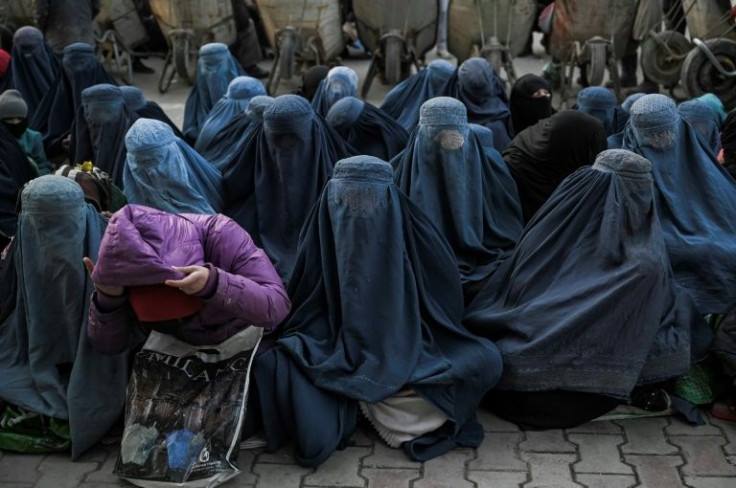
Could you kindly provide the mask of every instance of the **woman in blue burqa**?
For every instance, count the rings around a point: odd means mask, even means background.
[[[273,104],[273,98],[266,95],[260,95],[252,98],[243,112],[234,116],[227,126],[223,127],[200,152],[203,157],[221,171],[225,180],[229,179],[228,173],[237,172],[235,165],[242,153],[250,153],[249,145],[257,138],[256,134],[262,129],[264,111]],[[245,162],[251,166],[253,162]]]
[[[346,142],[360,154],[373,156],[388,161],[404,150],[410,136],[403,127],[391,117],[380,109],[368,103],[351,96],[341,99],[330,108],[326,118],[331,127],[344,138]]]
[[[701,101],[696,99],[687,101],[678,105],[677,110],[681,118],[689,123],[700,137],[702,138],[707,148],[717,154],[721,150],[720,135],[720,131],[717,114],[709,105]]]
[[[396,169],[396,184],[438,227],[451,246],[457,259],[466,299],[471,298],[494,271],[500,262],[513,250],[523,228],[521,207],[515,183],[499,153],[495,151],[494,157],[487,157],[481,142],[468,125],[466,109],[462,102],[448,97],[437,97],[422,104],[419,124],[412,134],[406,149],[392,163]]]
[[[86,329],[93,287],[82,262],[84,256],[96,257],[106,224],[93,206],[86,203],[81,187],[71,179],[49,174],[31,181],[23,190],[17,232],[4,263],[0,283],[0,379],[0,398],[15,407],[59,421],[68,422],[69,436],[57,434],[53,444],[63,446],[64,439],[71,440],[72,459],[76,459],[100,440],[122,415],[129,367],[127,354],[109,356],[95,352],[87,338]]]
[[[489,63],[483,58],[474,57],[464,61],[450,78],[441,94],[458,99],[466,106],[469,122],[485,126],[493,131],[495,147],[500,153],[504,150],[513,136],[513,130],[510,111],[508,107],[509,102],[505,92],[503,83],[494,72]]]
[[[610,90],[606,88],[597,86],[583,88],[578,94],[577,99],[577,110],[592,116],[603,122],[607,137],[619,133],[623,130],[628,119],[628,113],[622,108],[618,106],[618,102],[614,93]]]
[[[691,324],[704,326],[689,297],[676,286],[657,215],[650,162],[630,151],[608,150],[600,154],[592,167],[583,167],[566,179],[528,224],[514,253],[501,266],[467,309],[463,323],[472,333],[493,340],[503,356],[503,374],[499,385],[483,400],[485,405],[503,417],[529,428],[569,428],[596,418],[628,400],[635,386],[661,382],[690,371]]]
[[[28,117],[30,121],[44,96],[59,80],[61,69],[61,60],[45,41],[42,32],[34,26],[24,26],[17,30],[13,37],[13,46],[11,59],[12,87],[18,90],[21,94],[28,107]]]
[[[123,172],[126,158],[125,137],[129,129],[138,118],[137,114],[129,110],[124,101],[122,90],[116,86],[105,84],[99,84],[86,89],[82,93],[82,105],[77,112],[70,147],[70,161],[79,165],[87,161],[92,161],[95,166],[109,175],[116,187],[123,188]]]
[[[223,208],[221,173],[187,144],[176,136],[168,125],[160,121],[149,119],[139,119],[132,126],[125,137],[127,157],[123,175],[124,191],[128,203],[138,204],[177,214],[181,213],[212,214],[220,213]]]
[[[284,282],[288,283],[296,253],[299,233],[312,207],[319,197],[324,185],[332,174],[333,166],[339,159],[355,154],[312,108],[307,100],[297,95],[282,95],[274,100],[271,106],[265,111],[262,129],[247,145],[237,162],[237,174],[226,170],[228,195],[239,200],[231,203],[226,213],[247,230],[257,244],[265,250]]]
[[[197,65],[197,75],[195,83],[190,92],[185,104],[183,127],[182,131],[188,143],[196,141],[200,131],[210,111],[222,96],[226,93],[229,83],[235,78],[245,74],[242,68],[231,54],[227,46],[222,43],[210,43],[200,47]]]
[[[717,161],[715,155],[689,123],[681,119],[673,100],[663,95],[648,95],[633,103],[622,146],[641,155],[652,161],[656,204],[668,251],[676,279],[691,295],[702,314],[727,313],[736,306],[736,182]]]
[[[442,94],[442,91],[455,70],[454,66],[445,60],[439,59],[429,63],[426,68],[404,80],[394,87],[385,97],[380,108],[400,123],[410,133],[418,122],[421,105],[426,101]]]
[[[348,96],[357,96],[358,91],[359,79],[357,74],[353,69],[343,66],[337,66],[329,71],[327,77],[321,81],[317,90],[311,102],[314,109],[322,118],[326,117],[329,110],[337,101]]]
[[[133,112],[140,118],[147,118],[162,121],[171,127],[176,136],[183,139],[184,137],[182,132],[157,103],[146,99],[143,93],[138,87],[130,86],[121,86],[124,102],[129,111]]]
[[[57,159],[64,156],[65,151],[62,140],[68,135],[73,123],[77,111],[82,104],[82,91],[89,87],[100,84],[106,84],[117,85],[113,78],[107,73],[96,57],[94,47],[84,43],[75,43],[65,47],[62,59],[62,67],[60,80],[46,93],[36,110],[34,116],[30,121],[30,127],[44,134],[44,148],[49,159]]]
[[[242,114],[253,97],[267,94],[263,85],[258,79],[245,76],[240,76],[231,81],[225,94],[213,107],[202,126],[194,147],[198,152],[203,153],[204,149],[210,145],[219,132],[227,127],[235,116]]]
[[[288,289],[293,310],[281,327],[277,344],[255,360],[254,371],[269,451],[274,450],[293,438],[296,442],[295,458],[299,464],[314,467],[327,459],[338,447],[345,445],[354,430],[359,410],[368,418],[383,440],[393,447],[402,446],[412,460],[427,460],[459,446],[478,447],[484,435],[474,415],[482,395],[494,386],[500,374],[500,358],[492,342],[470,335],[460,324],[463,306],[460,278],[451,248],[426,216],[394,186],[391,165],[372,157],[359,156],[340,161],[303,229],[293,276]]]

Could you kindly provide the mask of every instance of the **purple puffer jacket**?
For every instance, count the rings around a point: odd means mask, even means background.
[[[169,322],[165,331],[193,345],[215,345],[251,325],[272,329],[286,317],[291,305],[280,278],[266,254],[254,244],[250,236],[237,223],[222,215],[173,214],[138,205],[128,205],[115,214],[107,227],[93,275],[94,282],[103,285],[129,286],[159,284],[168,279],[180,279],[185,276],[171,266],[205,265],[211,271],[208,283],[198,295],[204,299],[206,305],[194,316],[176,323],[174,329]],[[90,308],[88,335],[95,348],[104,353],[115,354],[140,343],[146,332],[136,320],[126,297],[111,297],[96,292]]]

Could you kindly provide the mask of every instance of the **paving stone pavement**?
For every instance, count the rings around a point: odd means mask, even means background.
[[[459,449],[425,463],[411,462],[402,450],[389,449],[368,427],[361,426],[354,436],[352,445],[336,453],[316,470],[295,465],[291,452],[294,446],[288,446],[276,453],[267,453],[263,449],[241,451],[239,461],[242,473],[223,486],[229,488],[539,488],[736,488],[736,425],[706,416],[706,425],[694,428],[675,418],[656,418],[590,423],[573,429],[542,432],[525,431],[486,412],[478,412],[487,438],[478,450]],[[31,456],[0,452],[0,488],[110,488],[131,486],[115,477],[112,472],[118,453],[116,446],[99,445],[73,464],[66,455]]]

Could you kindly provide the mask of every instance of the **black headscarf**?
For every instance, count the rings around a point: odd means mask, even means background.
[[[8,237],[15,235],[17,223],[17,203],[20,192],[25,183],[38,176],[28,161],[22,148],[14,136],[6,129],[4,125],[0,123],[0,231]]]
[[[541,89],[545,89],[551,93],[551,88],[547,80],[539,76],[532,74],[527,74],[518,79],[511,90],[510,99],[510,109],[515,133],[519,133],[528,127],[534,125],[540,120],[550,117],[553,113],[551,102],[551,96],[547,97],[535,98],[533,95]]]
[[[546,119],[541,120],[518,134],[502,154],[517,184],[525,222],[528,222],[554,191],[563,179],[582,166],[591,164],[599,153],[607,148],[606,133],[602,123],[593,117],[575,110],[564,110]]]

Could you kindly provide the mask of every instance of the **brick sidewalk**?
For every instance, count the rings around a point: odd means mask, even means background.
[[[486,438],[479,450],[462,449],[425,463],[411,463],[402,451],[389,449],[372,433],[361,428],[354,436],[352,446],[337,452],[317,470],[303,468],[294,464],[289,447],[271,455],[262,450],[241,451],[240,462],[243,473],[224,486],[230,488],[244,487],[261,488],[340,487],[385,488],[392,487],[435,488],[444,487],[459,488],[556,487],[622,488],[633,487],[662,488],[688,487],[695,488],[736,488],[736,424],[707,417],[707,425],[692,427],[677,418],[656,418],[590,423],[574,429],[549,431],[520,431],[516,426],[484,412],[478,412],[486,430]],[[0,488],[45,488],[130,486],[111,474],[117,455],[115,447],[98,446],[74,464],[62,455],[34,456],[0,453]]]

